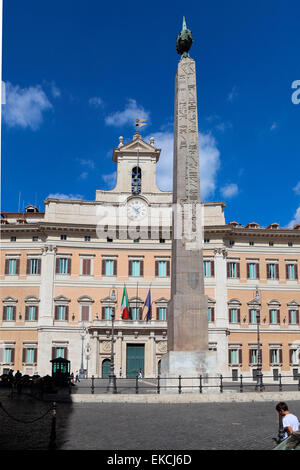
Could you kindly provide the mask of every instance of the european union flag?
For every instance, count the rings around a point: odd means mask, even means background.
[[[146,322],[148,322],[151,318],[151,309],[152,311],[151,302],[151,295],[150,288],[143,308],[146,307],[148,307],[148,310],[146,318]]]

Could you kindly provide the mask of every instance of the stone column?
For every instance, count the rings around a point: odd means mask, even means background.
[[[50,245],[46,245],[43,249],[41,272],[40,299],[40,304],[38,326],[53,326],[53,305],[54,285],[55,267],[55,263],[56,247]]]

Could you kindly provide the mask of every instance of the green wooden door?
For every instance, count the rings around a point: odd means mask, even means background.
[[[102,378],[108,378],[110,369],[110,362],[112,362],[108,359],[105,359],[102,363]]]
[[[142,369],[143,377],[144,375],[144,344],[127,344],[126,367],[126,377],[130,378],[135,377],[139,374],[138,373],[139,369]]]

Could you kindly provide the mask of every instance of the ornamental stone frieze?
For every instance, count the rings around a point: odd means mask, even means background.
[[[167,341],[161,341],[157,343],[157,351],[162,354],[168,353],[167,352]]]
[[[101,342],[101,352],[106,353],[110,353],[111,351],[111,342],[109,341],[105,341]]]
[[[215,256],[218,255],[222,255],[224,259],[227,257],[228,251],[224,248],[215,248],[214,251]]]

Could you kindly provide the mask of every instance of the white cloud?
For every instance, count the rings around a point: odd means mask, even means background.
[[[52,106],[43,90],[39,85],[22,89],[18,85],[14,86],[8,82],[6,84],[6,104],[3,108],[4,113],[3,114],[4,122],[10,127],[30,128],[34,130],[38,129],[43,120],[43,112],[52,108]]]
[[[82,166],[86,166],[91,169],[94,169],[95,168],[95,164],[93,160],[89,159],[77,159]]]
[[[225,186],[221,187],[220,191],[223,197],[227,199],[231,198],[237,195],[239,190],[237,184],[233,183],[232,183]]]
[[[297,195],[300,195],[300,180],[295,187],[294,186],[293,190]]]
[[[126,125],[130,125],[135,126],[136,118],[141,118],[146,119],[149,123],[150,113],[146,111],[142,106],[137,104],[136,100],[132,99],[129,99],[128,102],[123,111],[118,111],[109,115],[105,119],[105,123],[110,126],[121,127]]]
[[[238,96],[237,88],[238,87],[234,86],[229,94],[228,93],[227,100],[231,102]]]
[[[217,148],[215,138],[210,134],[199,133],[199,147],[200,169],[201,191],[201,196],[203,200],[214,194],[216,186],[216,180],[217,172],[220,166],[220,153]],[[166,191],[171,191],[173,184],[173,177],[172,173],[173,167],[173,133],[169,132],[159,132],[146,136],[144,140],[148,142],[151,136],[155,138],[155,148],[161,148],[161,153],[159,161],[157,165],[157,184],[160,189]]]
[[[294,215],[293,221],[292,219],[288,225],[288,228],[294,228],[292,227],[296,224],[300,224],[300,206],[299,206]]]
[[[117,173],[115,170],[114,172],[107,174],[102,175],[102,178],[105,183],[110,187],[108,188],[114,188],[116,184],[117,177]]]
[[[88,176],[88,172],[83,172],[79,175],[79,179],[84,180],[85,178],[86,180]]]
[[[56,86],[55,82],[51,82],[51,91],[54,98],[56,98],[61,96],[61,92],[59,88]]]
[[[278,126],[279,125],[275,122],[273,122],[270,128],[270,132],[271,131],[275,130]]]
[[[84,200],[84,196],[79,194],[71,194],[55,193],[50,193],[46,198],[60,199],[71,200]]]
[[[104,103],[103,102],[102,98],[100,97],[93,97],[89,99],[89,104],[94,107],[97,108],[102,107]]]

